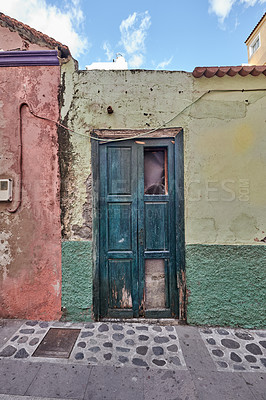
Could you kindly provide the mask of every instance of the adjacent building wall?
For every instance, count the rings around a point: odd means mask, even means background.
[[[158,71],[76,71],[72,62],[62,65],[62,84],[65,89],[63,98],[62,121],[76,133],[65,130],[60,131],[60,158],[62,182],[62,220],[66,250],[90,247],[92,238],[91,147],[89,135],[93,129],[129,129],[169,127],[183,127],[185,142],[185,193],[187,304],[187,319],[189,323],[200,324],[253,326],[265,326],[265,302],[263,291],[266,283],[263,271],[266,264],[265,236],[266,228],[265,200],[266,196],[265,174],[266,162],[265,112],[266,104],[266,91],[256,91],[266,87],[265,76],[194,78],[190,73]],[[63,280],[75,282],[76,262],[80,265],[80,273],[86,275],[92,271],[91,258],[81,250],[79,261],[76,257],[73,266],[63,262]],[[91,308],[90,281],[84,293],[84,298],[75,303],[76,311],[68,313],[68,318],[89,313]],[[112,106],[113,114],[107,114],[107,106]],[[68,272],[72,267],[72,277]],[[63,306],[68,307],[67,300]]]
[[[250,76],[244,77],[221,77],[195,79],[194,90],[199,94],[209,90],[223,90],[208,94],[190,110],[191,119],[187,133],[185,172],[186,192],[186,263],[188,294],[188,305],[187,314],[189,323],[220,325],[237,325],[247,327],[266,327],[264,293],[266,256],[265,237],[265,223],[266,189],[264,175],[266,164],[265,152],[266,148],[265,125],[266,91],[255,91],[266,87],[264,76],[254,77]],[[241,90],[237,92],[222,92],[226,90]]]
[[[13,199],[12,203],[0,202],[0,317],[39,319],[49,320],[61,318],[61,237],[60,214],[60,182],[58,160],[57,128],[55,123],[36,118],[29,111],[28,104],[36,114],[57,121],[59,116],[58,94],[60,82],[60,66],[27,66],[23,67],[0,67],[1,90],[0,107],[0,178],[13,178]],[[19,203],[21,178],[22,180],[22,203],[16,212],[10,213],[8,209],[15,210]],[[20,168],[20,130],[22,137],[22,168]]]
[[[255,28],[248,38],[245,43],[246,43],[248,55],[248,63],[251,65],[265,65],[266,63],[266,15],[265,13],[261,20]],[[250,52],[250,46],[252,46],[259,35],[260,44],[259,48],[252,54]]]

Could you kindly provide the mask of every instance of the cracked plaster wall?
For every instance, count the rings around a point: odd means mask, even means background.
[[[266,215],[264,211],[266,194],[266,189],[264,173],[266,166],[266,138],[265,134],[266,92],[218,92],[208,94],[170,122],[167,127],[181,126],[184,130],[185,150],[185,191],[186,243],[246,244],[258,244],[266,235]],[[265,76],[206,78],[194,79],[191,74],[183,72],[153,71],[76,71],[73,64],[66,64],[61,67],[66,88],[62,110],[62,116],[68,127],[81,134],[88,135],[94,129],[115,129],[154,128],[163,125],[206,91],[212,90],[265,88]],[[91,213],[90,154],[90,141],[85,137],[70,133],[71,155],[67,176],[67,189],[62,201],[65,211],[63,223],[65,233],[64,238],[70,240],[91,240]],[[110,104],[115,112],[111,115],[106,112]]]
[[[265,236],[266,216],[264,211],[265,207],[266,189],[264,174],[266,166],[266,138],[265,133],[266,91],[248,92],[220,92],[208,94],[204,99],[215,104],[210,107],[201,101],[192,107],[191,119],[186,137],[185,160],[186,214],[186,243],[233,244],[262,244]],[[244,77],[205,78],[195,79],[194,86],[195,93],[211,89],[235,89],[242,90],[266,88],[264,75],[256,77],[249,76]],[[225,118],[221,119],[221,111],[214,113],[219,103]],[[198,118],[194,116],[198,108]],[[206,106],[205,111],[201,110],[204,104]]]
[[[192,82],[188,73],[170,73],[161,74],[159,83],[156,71],[74,71],[73,65],[65,64],[62,68],[62,79],[66,88],[62,110],[62,118],[69,128],[84,135],[88,135],[95,128],[115,129],[148,128],[160,125],[174,117],[175,113],[182,110],[183,105],[191,102],[192,94]],[[64,217],[63,221],[64,231],[63,238],[67,240],[91,240],[92,235],[91,228],[91,195],[90,140],[79,134],[66,133],[69,137],[71,148],[71,161],[68,166],[67,173],[65,195],[63,194],[62,204]],[[188,116],[184,115],[179,119],[182,126],[187,125]],[[110,104],[115,112],[111,115],[107,113],[107,108]],[[90,203],[88,208],[88,198]]]

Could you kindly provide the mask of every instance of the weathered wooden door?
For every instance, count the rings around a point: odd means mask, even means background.
[[[106,143],[99,146],[100,177],[100,226],[99,245],[100,255],[99,259],[100,285],[100,317],[129,318],[135,317],[158,318],[178,317],[177,269],[176,264],[175,169],[175,141],[168,139],[145,140],[140,142],[131,140]]]

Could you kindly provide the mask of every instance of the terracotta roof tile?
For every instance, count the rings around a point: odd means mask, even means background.
[[[234,66],[212,67],[196,67],[193,72],[192,74],[195,78],[199,78],[203,76],[210,78],[214,76],[221,77],[227,75],[232,77],[238,74],[243,77],[248,75],[257,76],[263,73],[266,77],[266,65],[257,66],[259,65],[254,66],[250,65],[250,66],[246,65],[248,66]]]
[[[68,47],[59,42],[52,38],[38,31],[23,23],[0,12],[0,25],[9,28],[10,30],[15,31],[23,38],[28,40],[32,43],[40,44],[41,45],[45,45],[53,49],[57,48],[61,53],[61,58],[66,58],[70,55],[70,51]]]

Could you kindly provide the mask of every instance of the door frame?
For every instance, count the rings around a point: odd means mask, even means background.
[[[92,131],[91,136],[96,139],[91,139],[91,160],[92,182],[92,210],[93,216],[92,221],[93,239],[92,243],[93,247],[93,314],[96,321],[100,320],[100,263],[99,258],[100,254],[99,247],[100,215],[99,192],[99,180],[100,176],[99,171],[99,146],[113,139],[131,139],[134,135],[135,140],[141,140],[169,139],[174,141],[174,170],[175,192],[175,226],[176,248],[176,267],[177,289],[178,297],[177,295],[178,318],[180,322],[186,322],[186,289],[185,266],[185,246],[184,201],[184,151],[183,128],[166,128],[153,132],[152,137],[149,130],[113,130],[99,129]],[[139,139],[135,137],[141,135]]]

